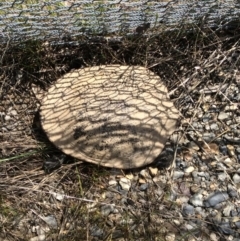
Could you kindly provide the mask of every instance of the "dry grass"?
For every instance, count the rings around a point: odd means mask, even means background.
[[[178,212],[178,204],[167,200],[166,196],[171,191],[171,169],[167,172],[169,176],[169,186],[163,186],[164,194],[156,198],[155,189],[147,191],[148,199],[144,205],[137,202],[131,194],[127,198],[128,205],[119,203],[118,199],[120,194],[116,193],[113,198],[122,214],[121,222],[113,215],[108,218],[102,215],[100,210],[105,198],[109,178],[113,174],[113,170],[92,165],[63,156],[47,139],[41,129],[37,112],[39,104],[31,89],[33,84],[44,90],[58,78],[72,69],[77,69],[81,67],[105,64],[121,64],[146,66],[160,76],[166,84],[177,108],[181,111],[183,120],[191,125],[191,119],[196,113],[188,113],[190,101],[193,109],[204,104],[199,90],[217,83],[221,85],[234,81],[239,73],[239,59],[232,56],[240,51],[238,32],[218,32],[199,26],[179,26],[176,31],[166,31],[158,32],[154,35],[123,37],[122,41],[111,42],[102,38],[93,40],[85,39],[78,39],[79,45],[73,46],[67,44],[59,46],[51,46],[48,42],[31,41],[24,43],[1,47],[0,90],[0,112],[9,112],[13,109],[17,111],[17,117],[9,125],[18,124],[13,127],[9,126],[5,127],[5,119],[0,115],[2,128],[0,135],[0,240],[29,240],[30,236],[29,229],[34,225],[46,225],[39,215],[54,215],[58,223],[58,229],[51,228],[46,240],[98,240],[91,236],[92,229],[102,228],[105,232],[102,240],[163,240],[168,232],[176,233],[177,240],[186,240],[190,237],[199,237],[203,240],[209,240],[207,231],[199,225],[199,230],[194,230],[190,233],[180,231],[173,220],[181,219]],[[65,198],[59,202],[56,198],[56,193],[64,193]],[[140,170],[132,170],[133,175],[137,176]],[[220,100],[216,90],[216,102]],[[59,165],[59,159],[63,161],[64,165]],[[166,175],[166,169],[159,174]]]

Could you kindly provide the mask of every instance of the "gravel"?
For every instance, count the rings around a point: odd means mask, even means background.
[[[183,209],[182,211],[184,216],[191,216],[195,214],[195,210],[194,206],[193,206],[189,204],[184,204]]]
[[[109,230],[114,230],[111,235],[119,240],[125,235],[119,226],[127,227],[127,231],[132,233],[148,229],[152,225],[158,227],[165,228],[164,238],[169,241],[175,240],[183,234],[191,234],[187,241],[207,240],[218,241],[223,240],[240,241],[240,203],[239,199],[240,183],[240,121],[238,109],[227,100],[221,99],[221,103],[210,96],[208,111],[198,107],[196,115],[192,115],[196,109],[190,101],[189,108],[189,118],[184,125],[183,120],[178,132],[174,133],[158,160],[150,166],[135,170],[124,172],[111,169],[106,169],[108,173],[96,186],[101,187],[94,191],[93,184],[84,194],[84,200],[90,200],[87,206],[81,199],[81,204],[88,210],[89,216],[95,211],[102,216],[101,222],[91,223],[88,231],[93,240],[103,240],[108,234]],[[59,228],[62,219],[49,213],[41,216],[32,217],[29,213],[24,214],[18,227],[19,231],[24,232],[24,223],[29,228],[28,232],[32,234],[31,241],[40,240],[47,240],[49,233],[54,229]],[[0,112],[0,118],[5,121],[1,129],[5,132],[19,128],[21,122],[18,116],[21,111],[10,108]],[[51,198],[46,199],[43,204],[56,207],[57,211],[61,210],[61,205],[67,201],[64,189],[51,191]],[[236,104],[236,97],[230,92],[239,93],[239,88],[236,84],[224,89],[226,95],[230,101]],[[165,169],[170,160],[173,160],[175,154],[175,161],[170,168]],[[206,238],[196,239],[204,234],[209,234]],[[195,97],[193,93],[193,98],[197,99],[199,94],[197,91]],[[44,221],[44,225],[36,221],[38,219]],[[63,233],[66,227],[61,227]],[[68,224],[71,228],[71,220]],[[42,226],[48,225],[48,229]],[[175,147],[178,142],[178,148]],[[181,137],[180,133],[184,133]]]
[[[119,183],[122,189],[128,191],[129,191],[129,190],[131,186],[131,180],[128,179],[124,177],[120,179]]]
[[[217,192],[210,194],[210,196],[206,199],[204,203],[205,207],[214,207],[221,202],[225,201],[229,199],[229,196],[227,192],[223,192],[217,191]]]
[[[161,169],[161,164],[171,156],[173,158],[175,150],[173,146],[180,137],[174,132],[173,137],[167,146],[158,162],[151,166],[127,174],[112,175],[108,182],[109,187],[116,187],[120,194],[121,203],[132,210],[131,212],[136,213],[140,211],[139,208],[152,207],[157,202],[157,209],[152,213],[159,212],[163,215],[164,211],[167,206],[166,217],[170,217],[181,232],[190,232],[194,233],[201,225],[209,235],[206,240],[219,241],[222,234],[228,240],[240,240],[239,232],[240,226],[239,215],[240,217],[239,198],[240,168],[238,160],[240,155],[239,138],[236,134],[240,122],[239,118],[232,118],[232,107],[225,107],[224,111],[218,104],[210,113],[205,113],[201,109],[193,120],[191,126],[186,129],[187,135],[184,136],[179,143],[174,164],[170,170]],[[109,217],[114,214],[114,207],[111,205],[106,205],[101,208],[102,215]],[[169,231],[165,236],[165,240],[176,240],[176,233]],[[158,218],[154,222],[164,223],[164,219]],[[229,121],[227,128],[228,132],[224,134],[226,121]],[[118,208],[118,213],[113,215],[121,215],[122,210]],[[171,209],[173,203],[178,207]],[[130,223],[134,225],[134,217]],[[169,182],[171,188],[167,189]],[[194,132],[198,130],[198,135]],[[110,199],[104,201],[110,202]],[[159,202],[156,200],[163,200]]]

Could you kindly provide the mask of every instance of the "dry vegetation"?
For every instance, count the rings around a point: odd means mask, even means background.
[[[192,122],[188,110],[190,98],[196,107],[204,104],[198,91],[214,84],[224,84],[230,81],[239,81],[239,29],[229,32],[223,31],[217,31],[199,26],[181,26],[175,31],[164,31],[151,35],[137,35],[130,37],[123,37],[121,41],[108,41],[103,38],[91,40],[86,38],[78,39],[76,47],[67,43],[70,39],[65,39],[66,43],[60,46],[52,45],[48,42],[30,41],[19,44],[9,44],[1,46],[0,89],[0,200],[0,240],[28,240],[33,236],[30,231],[33,226],[42,225],[49,229],[46,240],[98,240],[90,235],[97,226],[106,231],[103,240],[157,240],[164,240],[166,232],[170,231],[176,233],[176,240],[188,240],[189,236],[197,235],[204,240],[208,240],[208,232],[200,228],[190,233],[181,233],[172,220],[178,218],[177,203],[168,202],[165,198],[171,188],[171,182],[163,188],[165,195],[158,199],[153,195],[154,189],[148,191],[148,199],[144,205],[140,206],[133,202],[134,198],[131,194],[127,197],[128,205],[119,202],[120,194],[115,195],[116,200],[112,200],[122,211],[122,222],[114,222],[114,214],[109,218],[102,215],[101,206],[105,201],[104,195],[108,185],[109,178],[115,171],[121,175],[132,173],[137,176],[140,170],[132,170],[123,172],[100,167],[66,157],[49,142],[41,129],[37,112],[39,104],[32,90],[32,84],[44,90],[59,77],[73,69],[89,66],[105,64],[121,64],[145,66],[160,76],[168,87],[171,97],[175,102],[176,107],[181,111],[183,121]],[[57,220],[58,228],[46,224],[41,216],[53,215]],[[160,171],[160,175],[171,177],[171,169]],[[10,119],[7,124],[3,113],[7,113]],[[160,212],[158,208],[160,204],[164,207]],[[219,100],[216,93],[216,103]],[[132,231],[133,222],[135,232]],[[121,232],[122,238],[117,235]],[[65,195],[63,199],[61,193]]]

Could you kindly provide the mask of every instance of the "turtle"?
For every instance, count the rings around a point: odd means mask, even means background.
[[[171,134],[175,131],[177,121],[179,117],[179,113],[174,104],[169,98],[167,88],[160,77],[145,67],[139,66],[115,65],[104,65],[81,68],[70,72],[64,75],[52,84],[42,98],[39,112],[41,125],[50,141],[59,149],[64,153],[78,159],[102,166],[121,169],[130,169],[142,167],[152,163],[159,156]]]

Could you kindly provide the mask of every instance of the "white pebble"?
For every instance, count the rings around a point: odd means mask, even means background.
[[[29,240],[32,241],[45,241],[46,239],[45,240],[46,236],[44,235],[40,235],[35,237],[34,237]]]
[[[240,175],[236,173],[233,175],[233,180],[235,184],[236,184],[240,183]]]
[[[228,154],[232,157],[235,156],[235,150],[234,146],[230,145],[227,145]]]
[[[233,160],[232,159],[228,157],[228,158],[225,159],[224,158],[223,163],[229,167],[231,167],[233,163]]]
[[[144,178],[148,178],[149,176],[148,171],[147,173],[146,169],[144,169],[140,171],[139,175]]]
[[[199,193],[194,194],[192,197],[191,197],[189,201],[190,201],[190,203],[196,207],[197,206],[201,206],[199,207],[203,206],[203,199],[202,201],[203,195]]]
[[[17,111],[16,110],[12,110],[8,113],[14,116],[17,115]]]
[[[229,115],[228,114],[224,112],[220,112],[218,116],[218,120],[222,120],[221,121],[225,120],[229,118]]]
[[[4,118],[6,122],[7,121],[11,120],[11,117],[8,115],[7,114]]]
[[[175,219],[174,218],[173,223],[178,226],[182,223],[178,220],[176,219]]]
[[[211,130],[215,131],[219,130],[219,126],[215,123],[212,123],[210,126]]]
[[[225,180],[227,177],[226,173],[224,172],[222,172],[218,174],[218,180],[222,181],[226,181]]]
[[[131,185],[131,181],[128,179],[124,177],[120,179],[119,183],[122,189],[128,191],[130,189]]]
[[[213,241],[218,241],[217,235],[215,233],[211,233],[210,236],[210,240]]]
[[[109,186],[113,186],[117,185],[117,181],[115,180],[111,180],[108,182]]]
[[[175,239],[175,234],[174,233],[170,233],[166,235],[165,238],[166,241],[174,241]]]
[[[185,173],[190,173],[194,171],[196,169],[192,166],[190,166],[185,169]]]
[[[52,194],[58,201],[62,201],[64,199],[65,195],[62,193],[52,192]]]
[[[152,177],[156,176],[158,172],[158,168],[155,168],[149,167],[149,172]]]
[[[238,103],[226,106],[224,110],[227,111],[233,111],[238,110],[238,105],[236,104]]]

